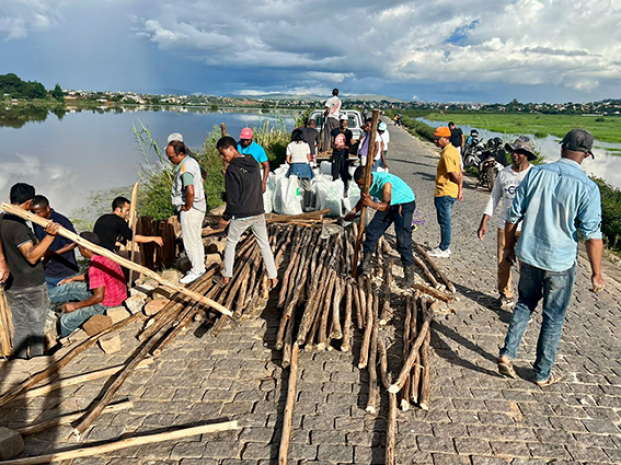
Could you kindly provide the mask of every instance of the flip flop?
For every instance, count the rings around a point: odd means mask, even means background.
[[[513,362],[509,361],[510,362],[505,362],[498,359],[497,363],[499,372],[503,375],[513,379],[517,379],[517,374],[514,369],[513,364]]]
[[[229,284],[227,283],[223,283],[222,281],[223,277],[221,276],[217,276],[213,278],[213,281],[223,289]]]
[[[562,379],[562,375],[553,373],[552,372],[550,376],[547,380],[543,381],[535,381],[535,385],[536,384],[540,387],[545,387],[560,382]]]

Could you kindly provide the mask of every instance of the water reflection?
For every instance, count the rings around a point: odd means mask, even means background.
[[[244,126],[258,126],[267,120],[273,123],[282,122],[292,129],[294,122],[294,113],[282,110],[260,113],[260,109],[219,109],[216,113],[205,107],[158,107],[159,111],[147,106],[111,107],[82,110],[68,108],[67,112],[52,116],[47,112],[36,111],[27,116],[6,120],[0,129],[0,137],[3,143],[0,149],[0,199],[8,200],[10,186],[17,182],[24,182],[34,185],[38,193],[48,196],[53,207],[68,216],[78,209],[88,207],[89,198],[93,192],[132,185],[139,180],[137,169],[145,161],[135,141],[132,128],[142,123],[149,128],[153,138],[160,146],[164,146],[168,135],[174,132],[181,132],[190,148],[201,151],[207,134],[222,123],[226,124],[229,135],[237,137]],[[39,124],[25,124],[34,120]]]
[[[582,165],[585,173],[604,179],[608,184],[621,189],[621,156],[615,155],[613,149],[621,150],[621,144],[617,143],[609,143],[595,140],[593,151],[596,159],[587,159]],[[536,138],[534,135],[526,133],[526,135],[534,140],[537,149],[547,162],[554,161],[560,159],[560,143],[561,139],[555,136],[548,136],[544,138]],[[471,129],[478,129],[480,137],[486,140],[491,138],[498,137],[506,141],[512,141],[518,136],[515,134],[507,134],[461,125],[460,127],[467,137]],[[422,118],[416,118],[420,121],[433,127],[446,126],[448,122],[433,121]]]

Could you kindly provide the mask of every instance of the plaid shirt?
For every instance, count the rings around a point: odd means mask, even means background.
[[[91,291],[104,286],[104,298],[102,305],[106,307],[113,307],[121,305],[127,299],[127,290],[125,282],[125,278],[121,268],[118,264],[107,258],[99,255],[94,255],[91,259],[90,267],[88,272],[90,287]]]

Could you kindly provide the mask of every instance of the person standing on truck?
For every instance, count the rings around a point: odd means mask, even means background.
[[[341,114],[342,102],[338,96],[339,92],[338,87],[332,90],[332,97],[328,99],[325,104],[323,132],[323,151],[325,152],[330,148],[331,136],[332,130],[339,128],[339,119]]]

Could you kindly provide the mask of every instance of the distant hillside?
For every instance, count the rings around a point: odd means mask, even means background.
[[[303,102],[313,102],[326,100],[329,96],[321,96],[310,94],[297,94],[275,93],[266,94],[246,95],[245,97],[258,100],[271,100],[276,101],[285,100],[289,101],[296,100]],[[359,95],[355,94],[343,94],[340,96],[343,101],[373,102],[386,101],[392,103],[400,103],[405,101],[396,98],[382,95],[363,94]],[[231,95],[231,97],[240,98],[240,95]]]

